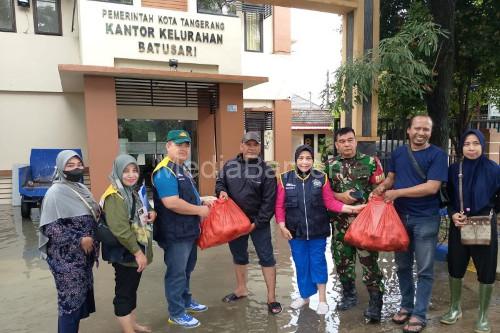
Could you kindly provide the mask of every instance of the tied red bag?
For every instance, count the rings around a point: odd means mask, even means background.
[[[236,204],[232,199],[218,199],[214,204],[210,211],[209,215],[201,222],[201,234],[198,240],[198,246],[202,249],[212,247],[226,243],[250,232],[251,226],[250,220],[240,208]]]
[[[351,223],[344,238],[345,241],[355,247],[372,251],[406,251],[409,244],[409,238],[405,228],[400,219],[392,203],[385,203],[381,197],[373,196],[367,205]]]

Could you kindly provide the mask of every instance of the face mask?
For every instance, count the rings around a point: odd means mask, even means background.
[[[63,171],[64,174],[66,179],[69,181],[73,182],[77,182],[81,180],[84,172],[84,169],[77,168],[70,171]]]

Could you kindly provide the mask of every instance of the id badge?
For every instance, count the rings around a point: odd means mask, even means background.
[[[138,213],[141,223],[142,226],[146,226],[148,221],[148,212],[143,208],[145,207],[141,207],[138,211]]]

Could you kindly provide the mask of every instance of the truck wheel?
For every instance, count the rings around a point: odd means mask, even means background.
[[[21,201],[21,214],[23,218],[30,218],[31,212],[31,208],[32,206],[30,202],[26,202],[23,198]]]

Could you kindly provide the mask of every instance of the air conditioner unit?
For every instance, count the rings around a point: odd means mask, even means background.
[[[17,0],[17,2],[18,6],[25,7],[30,7],[30,5],[29,0]]]

